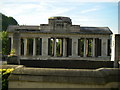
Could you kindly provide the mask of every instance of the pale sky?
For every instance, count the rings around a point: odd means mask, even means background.
[[[118,33],[118,1],[120,0],[0,0],[0,6],[3,8],[0,8],[0,12],[6,15],[7,16],[11,16],[15,18],[18,21],[19,25],[34,25],[47,24],[48,22],[48,18],[52,16],[64,16],[69,17],[72,19],[72,23],[78,25],[83,26],[100,27],[109,27],[113,32],[114,33]]]

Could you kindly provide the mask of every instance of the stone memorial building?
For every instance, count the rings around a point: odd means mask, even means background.
[[[13,25],[9,26],[7,30],[8,32],[10,43],[10,50],[15,49],[15,54],[21,59],[45,60],[49,59],[73,60],[110,60],[111,56],[111,52],[110,45],[112,32],[111,31],[108,27],[82,27],[79,25],[74,25],[72,24],[72,20],[68,17],[50,17],[48,20],[48,24],[40,24],[40,26],[36,26],[20,25]]]

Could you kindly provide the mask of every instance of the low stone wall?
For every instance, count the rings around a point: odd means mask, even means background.
[[[21,65],[24,65],[28,67],[32,67],[47,68],[60,68],[75,69],[95,69],[104,67],[107,68],[113,68],[113,63],[115,62],[111,61],[99,61],[95,60],[97,61],[83,60],[59,60],[61,59],[57,60],[35,60],[25,59],[21,59],[20,62]]]
[[[119,75],[120,77],[120,68],[102,68],[91,70],[93,69],[66,69],[48,68],[35,68],[21,67],[17,66],[20,68],[17,68],[13,71],[9,77],[9,89],[12,88],[110,88],[112,90],[111,88],[115,88],[119,88],[120,82]]]
[[[11,68],[15,69],[20,68],[25,66],[23,65],[0,65],[0,68],[3,69],[7,69]]]

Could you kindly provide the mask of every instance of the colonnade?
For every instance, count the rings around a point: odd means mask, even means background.
[[[62,54],[61,58],[62,57],[66,57],[68,56],[75,57],[81,57],[80,55],[79,54],[78,50],[79,44],[78,46],[79,39],[82,39],[80,38],[79,38],[73,37],[75,38],[61,38],[61,42],[62,44],[60,46],[60,54]],[[91,57],[95,57],[96,55],[96,42],[95,38],[82,38],[83,39],[84,43],[83,55],[82,57],[88,57],[87,55],[88,51],[88,46],[89,42],[88,44],[87,40],[90,39],[92,40],[91,45]],[[49,48],[48,47],[49,43],[48,42],[49,38],[47,37],[43,37],[41,38],[42,40],[41,44],[42,46],[41,51],[41,55],[39,56],[49,56],[48,53],[49,49],[48,51]],[[107,50],[108,48],[107,40],[109,39],[105,38],[100,38],[101,42],[101,50],[98,52],[101,52],[101,55],[100,56],[106,57],[108,54]],[[24,42],[24,52],[23,56],[27,56],[28,48],[28,44],[27,46],[28,42],[28,38],[22,38]],[[33,53],[32,54],[33,56],[37,56],[36,53],[36,47],[37,49],[36,44],[36,38],[32,38],[33,40],[33,48],[29,48],[29,49],[33,49]],[[53,53],[54,53],[53,57],[54,57],[58,56],[56,54],[57,46],[56,48],[57,39],[59,38],[54,38],[53,41],[54,41],[53,45],[54,43],[53,48]],[[16,54],[20,56],[21,56],[21,45],[19,45],[19,48],[16,48],[17,53]],[[12,48],[17,47],[14,45],[16,41],[13,39],[12,39],[11,43],[12,45],[13,43]],[[71,55],[68,55],[68,51],[70,51],[67,49],[71,49]],[[69,42],[66,40],[71,39],[71,43],[67,43]],[[20,42],[21,40],[19,40],[19,44],[21,44],[21,42]],[[69,48],[67,47],[72,46]],[[97,46],[98,48],[100,47],[98,46]]]

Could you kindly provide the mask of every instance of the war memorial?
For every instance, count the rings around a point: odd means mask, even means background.
[[[9,37],[10,50],[14,49],[18,62],[17,64],[21,64],[19,65],[12,65],[8,64],[7,66],[3,66],[3,68],[9,68],[11,67],[15,69],[11,74],[9,77],[9,88],[102,88],[102,90],[104,90],[104,88],[108,88],[107,90],[119,89],[120,83],[120,78],[119,80],[120,72],[119,64],[120,58],[120,47],[119,49],[120,41],[119,43],[120,35],[118,34],[113,34],[111,30],[107,27],[83,27],[79,25],[74,25],[69,17],[62,17],[58,16],[56,17],[50,17],[48,20],[48,24],[40,24],[40,26],[36,26],[18,25],[9,26],[7,30]]]
[[[110,60],[110,41],[112,33],[112,31],[107,27],[82,27],[79,25],[72,25],[72,21],[70,18],[66,17],[50,17],[48,21],[48,24],[42,24],[39,26],[21,26],[17,25],[13,26],[9,26],[7,30],[9,34],[9,37],[11,41],[11,49],[15,49],[15,54],[21,59],[38,59],[42,60],[51,59],[75,59],[73,58],[80,60],[102,60],[102,59],[106,60]],[[57,48],[58,40],[60,43],[60,44]]]

